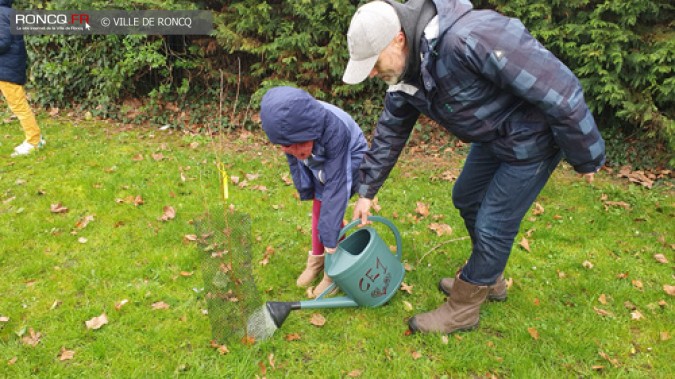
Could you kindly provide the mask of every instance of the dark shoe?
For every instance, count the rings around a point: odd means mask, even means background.
[[[445,303],[435,310],[417,315],[411,318],[408,323],[411,332],[422,332],[427,333],[431,332],[452,333],[456,331],[469,330],[476,328],[479,323],[479,312],[481,304],[486,300],[490,287],[474,285],[460,279],[458,274],[453,282],[451,290],[453,294]]]
[[[498,302],[506,301],[507,297],[507,286],[502,272],[497,279],[494,285],[488,287],[490,288],[487,299],[489,301],[500,301]],[[446,296],[450,296],[452,287],[454,282],[455,278],[446,277],[440,280],[438,286],[439,290],[445,294]]]

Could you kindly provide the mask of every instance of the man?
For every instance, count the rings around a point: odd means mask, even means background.
[[[404,4],[389,0],[371,2],[360,7],[353,16],[347,36],[350,56],[343,78],[346,83],[355,84],[368,78],[379,77],[389,85],[371,146],[360,169],[362,182],[358,191],[360,197],[355,206],[354,219],[360,218],[364,224],[374,197],[394,166],[421,112],[427,115],[461,140],[472,143],[464,168],[453,188],[452,201],[459,210],[472,241],[472,250],[469,259],[453,278],[442,279],[438,287],[449,295],[447,302],[435,310],[412,317],[409,321],[410,331],[450,333],[478,326],[480,305],[487,299],[504,301],[506,294],[503,272],[522,219],[564,154],[571,166],[589,182],[604,163],[604,142],[585,102],[579,81],[569,69],[532,37],[520,21],[488,10],[475,10],[468,0],[411,0]]]
[[[15,157],[29,154],[35,150],[44,146],[45,142],[41,136],[41,132],[34,115],[27,100],[23,86],[26,81],[26,74],[27,56],[23,35],[12,35],[10,31],[11,20],[15,13],[11,7],[14,0],[0,0],[0,89],[10,109],[17,116],[26,136],[24,142],[15,147],[11,156]]]

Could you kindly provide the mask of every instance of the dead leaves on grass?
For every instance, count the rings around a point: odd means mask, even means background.
[[[88,328],[86,329],[95,330],[99,329],[105,325],[109,322],[106,314],[104,313],[99,316],[93,318],[84,322],[86,326]]]

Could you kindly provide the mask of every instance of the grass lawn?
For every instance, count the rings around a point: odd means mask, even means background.
[[[18,123],[5,124],[0,144],[0,377],[99,377],[126,378],[179,376],[196,378],[309,377],[416,378],[425,377],[606,377],[665,378],[675,373],[675,302],[669,286],[674,286],[675,207],[671,187],[664,182],[649,190],[600,172],[592,186],[581,181],[566,164],[559,168],[524,221],[505,274],[512,281],[507,302],[483,305],[479,330],[452,335],[406,335],[408,317],[436,307],[445,299],[435,286],[441,277],[452,275],[467,257],[471,246],[458,213],[451,204],[452,179],[460,172],[463,147],[453,152],[439,148],[434,154],[406,153],[379,195],[380,215],[391,219],[402,233],[406,291],[399,291],[385,307],[351,308],[294,311],[272,338],[249,345],[233,338],[213,346],[201,267],[202,251],[189,236],[196,234],[194,222],[206,209],[223,207],[214,161],[217,153],[232,177],[229,201],[238,212],[250,214],[253,272],[261,300],[293,301],[305,299],[305,291],[295,286],[295,278],[302,271],[310,241],[310,203],[297,201],[293,186],[288,184],[285,157],[257,134],[232,135],[212,141],[208,137],[173,131],[44,118],[40,120],[48,141],[47,148],[29,157],[10,159],[11,148],[22,141]],[[109,322],[98,329],[88,328],[86,322],[104,314]],[[381,235],[392,245],[390,233],[383,229]],[[319,314],[326,321],[321,327],[314,324]],[[167,207],[175,209],[175,219],[167,215]]]

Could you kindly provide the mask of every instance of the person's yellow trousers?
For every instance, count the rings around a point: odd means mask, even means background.
[[[41,132],[36,120],[35,116],[27,100],[26,94],[22,85],[4,81],[0,81],[0,90],[5,98],[10,109],[17,117],[24,131],[27,142],[35,146],[40,142]]]

